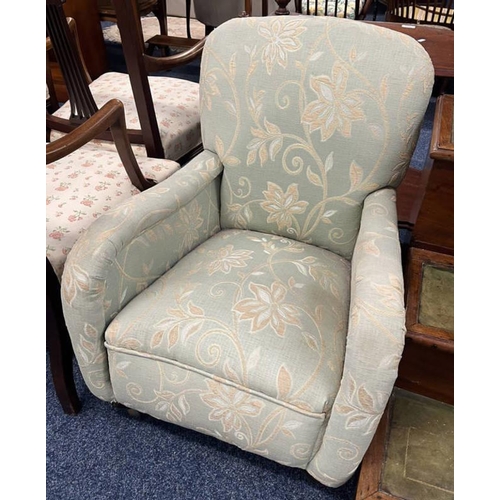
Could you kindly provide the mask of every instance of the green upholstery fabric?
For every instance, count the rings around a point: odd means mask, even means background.
[[[135,296],[145,289],[193,248],[219,230],[219,193],[221,165],[217,158],[209,152],[203,152],[194,160],[173,175],[169,185],[159,184],[133,197],[116,209],[110,210],[92,224],[91,229],[80,237],[81,242],[69,253],[61,283],[63,304],[67,326],[71,336],[76,357],[86,383],[93,394],[105,400],[114,401],[115,397],[109,379],[109,370],[106,350],[104,346],[104,333],[112,318]],[[139,196],[139,202],[134,201]]]
[[[331,409],[342,375],[349,302],[350,263],[331,252],[291,240],[249,231],[227,230],[218,233],[189,254],[120,312],[107,329],[106,340],[108,349],[123,349],[137,355],[163,360],[167,363],[173,360],[204,374],[234,383],[290,406],[320,414]]]
[[[398,235],[395,193],[393,189],[384,189],[367,196],[362,214],[361,227],[353,255],[351,278],[351,297],[347,343],[341,387],[335,401],[320,449],[308,467],[308,471],[320,481],[330,486],[340,486],[354,473],[370,443],[384,410],[396,379],[398,366],[404,346],[405,330],[404,288],[402,272],[400,245]]]
[[[351,257],[359,227],[361,208],[366,195],[388,185],[396,186],[404,174],[416,141],[433,82],[431,62],[425,50],[407,36],[371,25],[342,19],[309,16],[295,17],[277,16],[265,20],[252,18],[229,21],[222,26],[219,36],[209,38],[204,50],[201,92],[202,135],[204,147],[216,153],[224,164],[222,191],[222,227],[248,229],[282,235],[329,249],[347,258]],[[226,40],[238,40],[238,46]]]
[[[116,401],[164,420],[197,430],[288,465],[304,468],[322,483],[335,487],[345,482],[357,468],[373,436],[393,386],[404,341],[404,302],[394,187],[400,181],[411,156],[432,88],[433,70],[426,52],[412,38],[363,23],[333,18],[270,17],[229,20],[210,35],[203,55],[201,81],[201,116],[205,151],[168,179],[100,217],[76,243],[68,257],[62,279],[63,309],[79,365],[90,391],[104,400]]]

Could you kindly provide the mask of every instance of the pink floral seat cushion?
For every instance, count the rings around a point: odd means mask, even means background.
[[[67,255],[78,238],[89,226],[92,222],[119,202],[140,192],[130,181],[117,153],[86,145],[64,158],[46,166],[46,254],[58,277],[61,277]],[[179,169],[179,163],[169,160],[138,157],[138,163],[146,178],[161,182]]]
[[[199,112],[199,87],[197,83],[181,79],[159,76],[150,76],[149,81],[162,143],[166,158],[177,160],[189,152],[201,143],[201,136]],[[141,128],[134,98],[128,74],[109,72],[100,76],[89,85],[96,103],[99,108],[112,98],[120,99],[124,105],[127,128],[137,130]],[[69,100],[53,114],[58,117],[69,118],[70,114],[70,105]],[[145,145],[133,144],[133,152],[139,156],[147,156]],[[109,150],[115,151],[113,142],[99,141],[92,141]],[[61,137],[64,133],[52,131],[51,140]]]

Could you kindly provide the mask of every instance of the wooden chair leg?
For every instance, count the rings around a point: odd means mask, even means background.
[[[191,39],[192,38],[191,33],[190,25],[191,5],[191,0],[186,0],[186,21],[187,37]]]
[[[60,286],[57,278],[50,263],[46,259],[46,340],[50,363],[50,367],[56,394],[64,412],[69,415],[77,415],[81,408],[81,404],[76,390],[73,373],[73,351],[68,332],[65,325],[60,296]]]

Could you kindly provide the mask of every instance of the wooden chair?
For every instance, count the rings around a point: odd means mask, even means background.
[[[385,18],[386,21],[420,24],[428,24],[444,26],[453,29],[454,27],[454,0],[387,0],[387,8]]]
[[[166,0],[136,0],[139,16],[142,17],[148,15],[152,11],[158,20],[160,28],[160,34],[164,35],[168,35],[167,23]],[[97,0],[98,10],[101,21],[108,21],[116,23],[117,19],[116,10],[114,6],[113,0]]]
[[[194,4],[196,11],[196,19],[205,25],[205,32],[207,36],[210,33],[217,27],[231,18],[240,17],[248,17],[252,16],[252,0],[223,0],[218,0],[216,4],[208,2],[205,0],[194,0]],[[262,0],[263,16],[267,15],[267,0]],[[191,0],[186,0],[187,13],[190,13],[191,4]],[[240,9],[243,5],[243,10]]]
[[[359,20],[365,19],[367,13],[372,3],[372,0],[295,0],[295,9],[297,13],[310,15],[321,16],[327,15],[337,17],[354,19]]]
[[[113,207],[119,202],[153,186],[179,169],[179,164],[170,160],[134,156],[127,136],[123,104],[116,99],[108,102],[77,128],[46,146],[47,179],[46,184],[46,205],[46,336],[52,376],[57,396],[65,413],[77,414],[81,405],[76,390],[73,377],[73,350],[68,335],[62,311],[60,281],[66,258],[74,243],[100,215]],[[115,152],[101,150],[90,141],[106,131],[112,135],[116,148]],[[85,346],[77,346],[78,350]]]
[[[48,117],[47,123],[52,132],[50,136],[53,140],[72,130],[96,112],[99,106],[113,98],[118,98],[124,104],[128,135],[135,154],[159,158],[168,158],[185,163],[201,146],[201,138],[198,107],[199,95],[198,83],[165,76],[149,76],[150,73],[177,68],[193,61],[200,56],[204,45],[204,40],[190,40],[159,35],[149,41],[159,46],[178,46],[185,50],[170,56],[156,57],[148,54],[142,34],[137,2],[114,0],[120,31],[126,33],[122,44],[129,74],[107,72],[91,81],[78,48],[77,38],[72,35],[62,8],[63,0],[46,0],[46,22],[48,35],[68,91],[69,101],[65,103],[54,113]],[[109,133],[103,133],[99,138],[101,147],[114,150]]]

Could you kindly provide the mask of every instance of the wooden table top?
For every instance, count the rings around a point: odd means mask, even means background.
[[[428,53],[433,63],[436,77],[454,77],[454,31],[445,27],[432,25],[414,24],[406,24],[391,22],[363,21],[372,24],[383,27],[406,34],[419,41]]]

